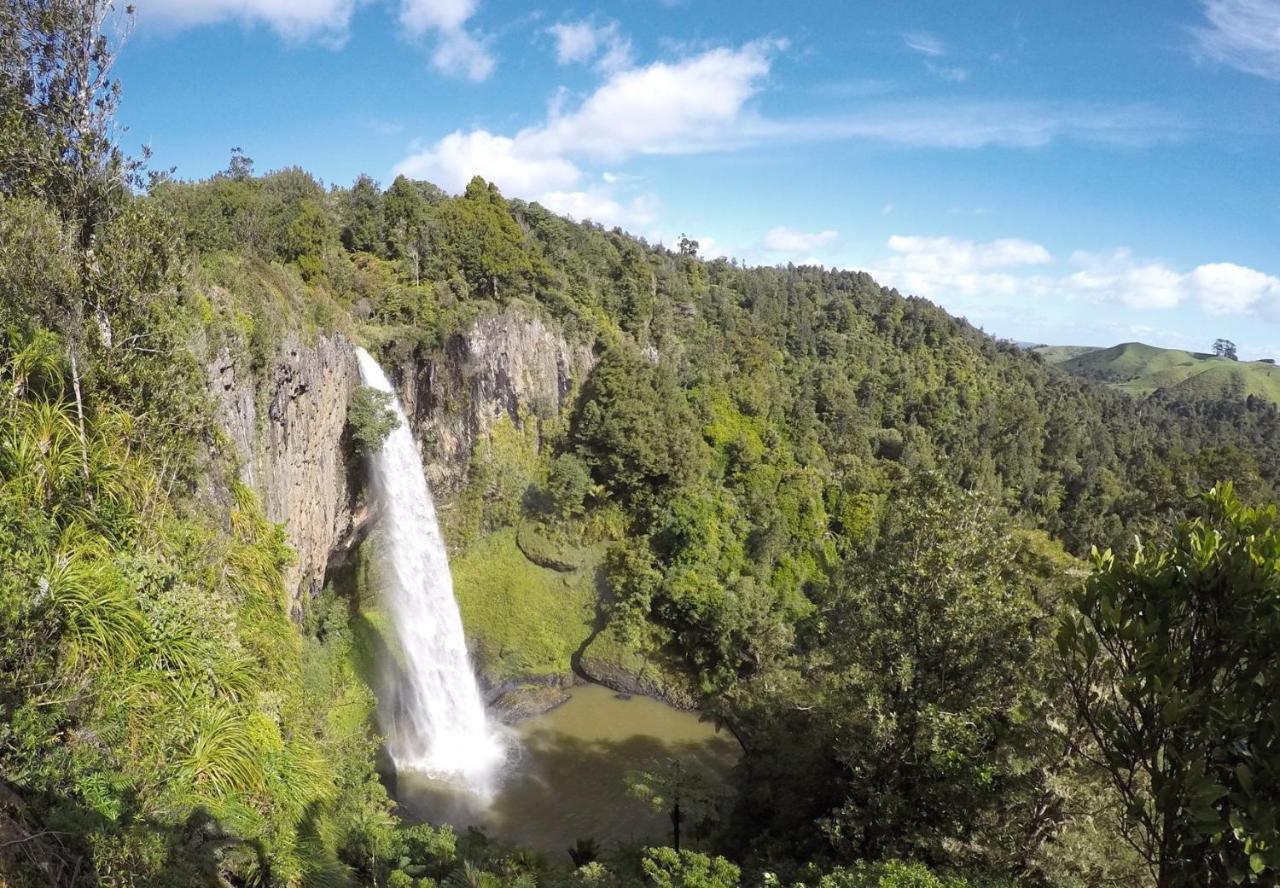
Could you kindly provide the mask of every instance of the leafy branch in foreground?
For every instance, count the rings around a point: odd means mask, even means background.
[[[1241,505],[1229,483],[1204,496],[1202,516],[1181,525],[1169,546],[1142,545],[1128,562],[1095,551],[1096,574],[1074,599],[1075,611],[1064,618],[1058,637],[1077,708],[1099,751],[1097,758],[1126,804],[1129,839],[1146,860],[1159,888],[1245,882],[1270,885],[1280,869],[1280,838],[1276,813],[1280,806],[1280,752],[1274,739],[1280,734],[1280,665],[1275,658],[1275,640],[1280,634],[1280,520],[1275,507],[1251,508]]]

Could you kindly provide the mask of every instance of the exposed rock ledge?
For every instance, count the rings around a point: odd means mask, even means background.
[[[305,345],[291,335],[261,377],[239,369],[226,348],[207,367],[208,384],[217,406],[218,419],[234,448],[240,480],[260,494],[268,520],[285,524],[287,538],[297,557],[286,576],[286,588],[291,592],[295,617],[302,599],[320,591],[331,553],[353,534],[352,495],[348,482],[344,434],[351,395],[359,380],[353,346],[340,334]]]

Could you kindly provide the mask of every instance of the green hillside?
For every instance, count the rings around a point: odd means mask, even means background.
[[[1095,347],[1089,346],[1054,346],[1042,345],[1030,349],[1040,355],[1048,364],[1060,364],[1071,359],[1099,350]]]
[[[1245,362],[1209,354],[1159,348],[1141,343],[1131,342],[1104,349],[1084,349],[1077,347],[1044,347],[1035,350],[1048,362],[1056,364],[1076,376],[1104,383],[1132,395],[1147,396],[1159,390],[1192,397],[1242,399],[1253,395],[1280,404],[1280,366],[1259,361]]]

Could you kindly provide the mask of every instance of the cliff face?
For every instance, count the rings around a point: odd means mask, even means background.
[[[339,334],[305,346],[295,338],[287,340],[261,379],[239,371],[225,348],[208,367],[209,387],[216,401],[220,423],[234,446],[242,481],[261,495],[268,519],[283,524],[297,559],[286,577],[286,587],[293,593],[295,614],[302,599],[320,590],[330,554],[352,531],[353,491],[349,488],[344,443],[348,406],[359,377],[352,344]]]
[[[360,378],[352,344],[339,334],[305,345],[295,337],[287,340],[266,370],[256,375],[241,370],[225,349],[207,365],[209,387],[217,405],[219,421],[234,448],[241,480],[261,495],[268,519],[284,524],[297,558],[286,579],[294,598],[294,612],[305,597],[319,592],[332,554],[359,533],[356,505],[363,482],[361,467],[350,465],[345,440],[348,405]],[[395,368],[399,394],[425,460],[428,478],[438,499],[449,501],[460,491],[475,446],[504,414],[519,422],[524,415],[554,418],[595,363],[588,346],[572,345],[535,315],[515,308],[481,319],[433,353]]]
[[[476,443],[489,435],[496,422],[505,415],[520,424],[523,414],[545,419],[555,418],[596,363],[590,346],[571,343],[533,314],[517,309],[508,310],[479,320],[464,334],[452,336],[442,349],[422,361],[400,368],[400,396],[426,461],[429,482],[438,499],[451,500],[461,489]]]

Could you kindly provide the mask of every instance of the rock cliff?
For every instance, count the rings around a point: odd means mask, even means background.
[[[224,348],[206,367],[221,426],[234,449],[240,479],[261,496],[269,520],[283,523],[297,558],[286,579],[298,614],[300,600],[320,590],[331,555],[358,532],[356,509],[362,478],[357,467],[351,466],[345,436],[348,407],[359,377],[352,343],[338,333],[307,344],[289,337],[266,368],[251,374]],[[523,416],[556,417],[595,362],[589,346],[572,344],[530,311],[511,308],[477,320],[468,330],[450,337],[443,347],[391,368],[438,500],[447,503],[459,494],[476,443],[488,435],[501,415],[520,421]]]
[[[525,414],[545,419],[555,418],[594,365],[595,357],[588,344],[572,344],[537,316],[520,308],[509,308],[500,313],[480,318],[464,333],[451,336],[442,349],[413,364],[401,368],[400,395],[426,460],[429,481],[438,499],[449,501],[459,492],[477,442],[489,435],[494,425],[504,414],[519,424]]]
[[[352,530],[353,492],[349,484],[344,435],[351,394],[359,380],[352,344],[339,334],[307,346],[294,337],[287,340],[268,367],[258,375],[243,371],[224,348],[208,366],[209,387],[216,401],[219,421],[234,448],[241,480],[261,496],[268,519],[283,524],[296,558],[285,579],[293,597],[295,614],[302,598],[321,589],[330,554]]]

